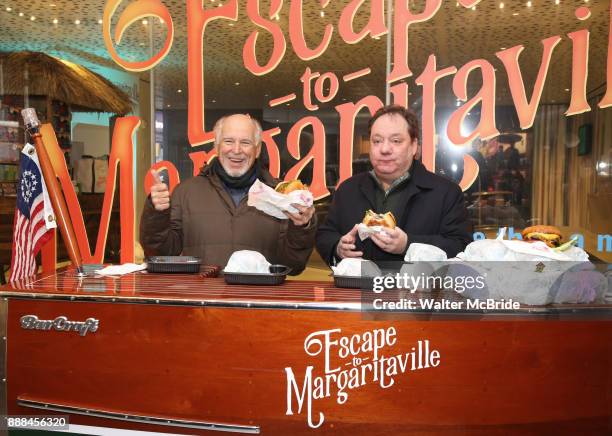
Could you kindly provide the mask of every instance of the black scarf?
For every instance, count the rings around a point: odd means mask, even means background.
[[[220,163],[219,158],[215,158],[211,165],[211,171],[219,177],[226,187],[233,189],[242,189],[250,187],[256,179],[260,178],[261,173],[258,159],[256,159],[252,167],[244,174],[238,177],[234,177],[228,174]]]

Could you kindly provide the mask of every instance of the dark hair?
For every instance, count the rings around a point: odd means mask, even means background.
[[[399,105],[388,105],[378,109],[368,122],[368,135],[370,135],[372,127],[377,119],[384,115],[398,115],[405,119],[408,125],[408,131],[412,140],[416,139],[418,142],[420,138],[419,120],[416,114],[411,110]]]

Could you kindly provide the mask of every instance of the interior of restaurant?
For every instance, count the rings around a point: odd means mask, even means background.
[[[566,238],[575,233],[585,237],[580,242],[593,258],[609,262],[612,256],[610,216],[612,211],[612,109],[597,106],[606,92],[610,5],[608,1],[581,0],[481,1],[469,9],[454,1],[444,1],[431,19],[411,25],[408,34],[408,64],[413,74],[400,80],[407,85],[409,106],[421,117],[429,99],[417,82],[433,53],[439,70],[483,58],[495,68],[495,124],[500,134],[484,139],[477,137],[463,144],[452,144],[445,130],[451,115],[465,104],[454,92],[452,75],[440,78],[435,85],[436,172],[459,182],[463,176],[464,154],[470,154],[480,167],[479,176],[465,194],[473,230],[493,238],[502,226],[518,231],[529,224],[552,224],[561,228]],[[0,262],[6,272],[10,258],[19,150],[25,138],[19,112],[22,107],[35,106],[42,121],[52,123],[80,199],[92,250],[98,229],[114,123],[118,116],[137,115],[142,121],[135,138],[136,218],[145,200],[144,176],[153,163],[171,161],[183,180],[192,176],[195,167],[189,153],[211,151],[212,143],[191,146],[188,131],[189,84],[187,2],[183,0],[162,0],[171,15],[174,32],[170,51],[152,70],[128,72],[112,60],[103,38],[104,0],[2,0],[0,7]],[[340,176],[340,142],[352,142],[352,173],[368,170],[367,107],[355,117],[353,138],[342,137],[340,106],[374,95],[384,103],[389,97],[388,73],[395,67],[393,34],[368,35],[353,44],[343,41],[338,24],[345,16],[349,1],[332,1],[323,7],[318,0],[303,1],[304,39],[311,50],[320,45],[327,27],[333,29],[329,44],[320,56],[305,61],[296,55],[292,38],[291,2],[285,2],[268,22],[281,28],[286,47],[276,69],[258,76],[244,66],[243,51],[249,36],[257,30],[255,62],[263,66],[279,48],[268,31],[257,25],[247,12],[247,2],[238,1],[238,20],[212,20],[203,31],[204,122],[207,132],[221,115],[238,112],[248,113],[260,120],[264,130],[278,128],[273,139],[280,148],[281,178],[322,139],[308,126],[298,139],[299,157],[286,148],[291,126],[305,117],[315,117],[324,125],[325,183],[331,195],[317,200],[317,217],[323,220]],[[496,53],[521,44],[520,69],[530,98],[542,61],[542,40],[557,35],[561,38],[552,55],[535,120],[529,128],[522,129],[503,64]],[[126,61],[146,60],[161,49],[168,35],[168,24],[158,17],[144,16],[127,28],[115,50]],[[590,111],[566,116],[572,93],[573,39],[567,34],[584,29],[589,31],[587,98]],[[363,1],[353,16],[353,32],[381,23],[394,31],[394,14],[388,13],[392,1]],[[116,195],[105,261],[119,261],[119,215]],[[49,95],[50,82],[65,80],[83,81],[70,96]],[[479,125],[483,105],[474,106],[463,121],[465,136]],[[469,100],[483,87],[482,76],[477,69],[470,73],[466,91]],[[37,52],[51,56],[45,75],[36,73],[38,66],[28,64]],[[279,2],[261,0],[258,7],[262,16]],[[202,0],[203,9],[223,7],[224,0]],[[308,163],[299,178],[311,183],[313,162]],[[429,0],[410,1],[412,12],[423,11]],[[269,101],[294,93],[297,97],[272,107]],[[131,1],[122,1],[112,19],[112,26]],[[315,252],[310,267],[327,270]],[[29,52],[17,68],[12,53]],[[370,7],[379,3],[385,6],[384,13],[370,14]],[[70,64],[82,74],[75,78],[63,69]],[[586,7],[591,16],[578,20],[576,11]],[[368,68],[370,72],[352,80],[346,76]],[[108,86],[97,99],[94,92],[102,86]],[[52,59],[67,61],[53,67]],[[340,79],[335,93],[333,76]],[[314,92],[315,82],[320,83],[320,92]]]

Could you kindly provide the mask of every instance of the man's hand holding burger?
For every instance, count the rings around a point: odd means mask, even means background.
[[[297,226],[305,226],[309,224],[315,212],[314,204],[309,207],[303,206],[298,204],[292,203],[292,205],[298,212],[292,213],[284,211],[285,215]],[[287,194],[291,192],[299,190],[306,190],[309,188],[300,181],[301,180],[295,180],[283,181],[278,184],[275,189],[278,193]]]
[[[154,180],[154,183],[151,187],[150,193],[152,202],[154,207],[157,211],[162,211],[167,210],[170,206],[170,195],[167,184],[163,183],[159,174],[156,170],[150,170]]]
[[[408,239],[407,234],[400,228],[396,224],[396,220],[392,212],[381,214],[376,213],[368,209],[362,222],[367,226],[374,227],[382,227],[382,231],[378,233],[373,233],[370,237],[376,245],[384,251],[393,254],[403,254],[406,250]]]
[[[314,214],[315,210],[314,204],[308,207],[297,204],[293,204],[291,205],[299,211],[296,213],[291,213],[287,211],[284,211],[285,215],[297,226],[306,226],[311,220]]]
[[[408,241],[408,236],[399,226],[392,229],[386,227],[382,232],[371,235],[370,237],[378,247],[387,252],[393,254],[401,254],[405,253]]]

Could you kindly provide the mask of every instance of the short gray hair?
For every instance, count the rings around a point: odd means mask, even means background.
[[[253,124],[254,132],[255,145],[259,145],[261,141],[262,131],[261,125],[258,120],[254,118],[249,114],[234,113],[234,114],[226,115],[220,118],[215,124],[213,128],[215,139],[215,145],[219,145],[221,140],[221,134],[224,122],[228,118],[235,115],[243,115],[249,118]]]

